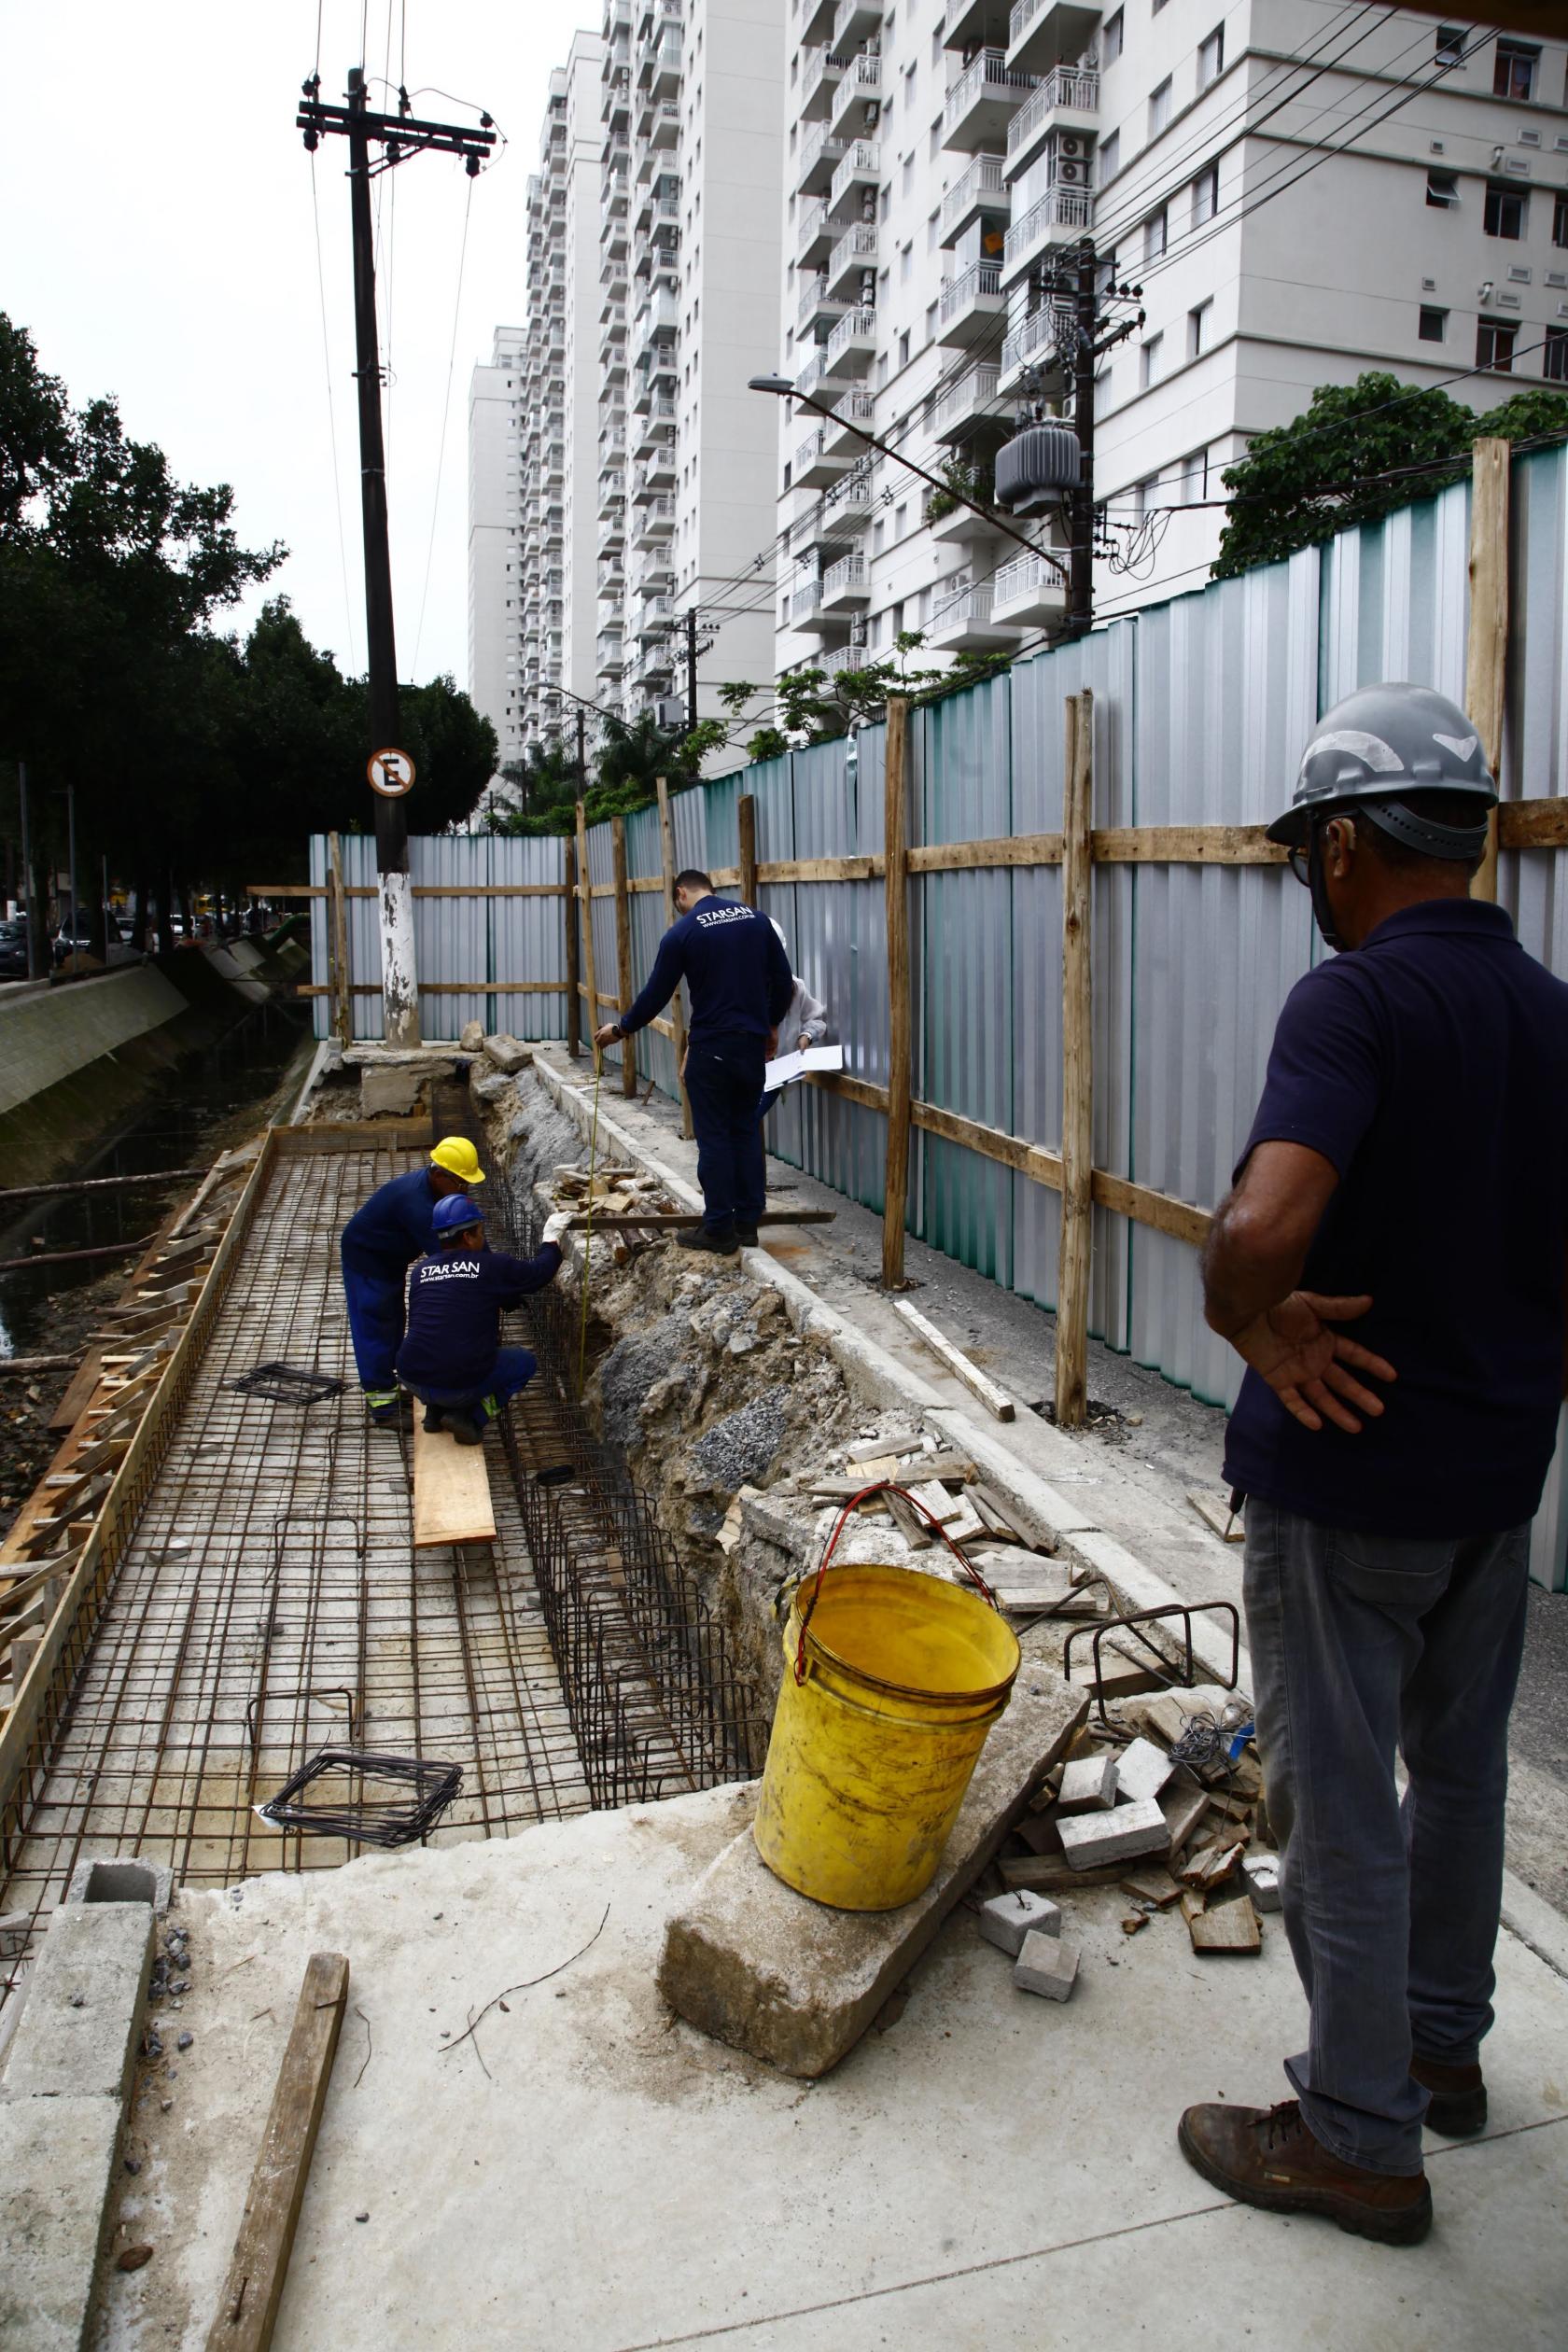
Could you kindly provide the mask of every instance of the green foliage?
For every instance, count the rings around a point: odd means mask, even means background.
[[[1290,425],[1256,435],[1245,457],[1225,470],[1222,479],[1232,499],[1213,576],[1229,577],[1324,540],[1341,529],[1371,523],[1467,475],[1473,441],[1483,434],[1516,440],[1568,430],[1568,396],[1542,389],[1521,392],[1483,416],[1437,389],[1414,392],[1386,371],[1370,371],[1350,386],[1322,386],[1306,412]]]
[[[945,669],[913,665],[910,658],[923,647],[923,634],[906,630],[894,638],[892,657],[867,658],[862,665],[831,674],[813,666],[791,672],[777,681],[774,719],[753,731],[746,746],[749,759],[758,762],[781,756],[795,745],[819,744],[843,738],[856,727],[881,718],[889,695],[903,694],[921,704],[1000,673],[1010,665],[1008,653],[961,653]],[[737,711],[757,693],[754,687],[740,684],[721,690]]]
[[[497,833],[535,835],[569,834],[575,828],[576,800],[583,797],[588,823],[634,813],[654,803],[660,776],[677,790],[700,780],[705,758],[729,742],[728,731],[720,720],[704,721],[693,731],[661,729],[652,710],[644,710],[630,723],[607,715],[597,747],[589,746],[586,790],[574,756],[567,753],[560,737],[529,747],[525,761],[505,770],[506,779],[521,792],[520,806],[492,812],[487,821]]]
[[[948,456],[938,469],[947,485],[945,489],[929,491],[925,505],[925,521],[934,524],[954,512],[967,500],[975,500],[988,506],[994,498],[994,460],[987,459],[969,465],[957,457]]]

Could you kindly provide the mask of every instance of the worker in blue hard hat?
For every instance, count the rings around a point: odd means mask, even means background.
[[[432,1250],[414,1266],[409,1286],[407,1332],[396,1360],[397,1378],[425,1405],[427,1432],[447,1428],[459,1445],[477,1445],[507,1402],[525,1386],[537,1369],[537,1359],[526,1349],[499,1347],[498,1314],[553,1281],[563,1260],[559,1242],[570,1219],[562,1211],[548,1219],[539,1253],[525,1261],[485,1247],[483,1209],[460,1193],[437,1201],[430,1220]]]
[[[340,1263],[356,1363],[372,1424],[394,1427],[406,1412],[406,1399],[399,1399],[394,1363],[404,1333],[404,1295],[408,1267],[429,1245],[431,1211],[443,1197],[470,1191],[485,1181],[474,1144],[465,1137],[444,1137],[432,1148],[427,1164],[392,1179],[374,1191],[344,1226],[340,1241]]]

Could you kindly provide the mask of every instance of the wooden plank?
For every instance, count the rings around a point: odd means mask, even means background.
[[[502,995],[534,995],[561,992],[562,982],[554,980],[506,981],[491,978],[483,978],[471,981],[419,982],[421,993],[427,995],[484,994]],[[314,999],[329,995],[328,985],[300,983],[293,986],[290,994],[299,999]],[[383,992],[379,984],[352,984],[349,993],[353,997],[381,997]]]
[[[741,794],[737,808],[737,823],[739,848],[738,880],[743,903],[754,909],[758,904],[757,817],[755,797],[750,794]]]
[[[1499,846],[1505,848],[1553,847],[1568,846],[1568,798],[1555,797],[1505,803],[1497,811]]]
[[[598,1026],[598,1014],[606,1001],[597,990],[595,956],[590,888],[590,873],[584,803],[580,799],[576,805],[576,833],[578,877],[578,903],[581,913],[582,945],[581,951],[584,984],[589,1004],[589,1027],[591,1031]],[[611,1012],[622,1009],[611,1002]],[[595,1057],[597,1062],[598,1050],[595,1046]]]
[[[484,884],[462,885],[413,885],[410,893],[414,898],[498,899],[564,897],[567,889],[565,883],[530,885]],[[330,896],[330,885],[245,885],[247,895],[266,898],[313,900]],[[379,896],[377,886],[345,886],[343,894],[346,899],[372,900]]]
[[[1491,437],[1476,440],[1472,453],[1471,539],[1469,556],[1470,602],[1466,655],[1465,710],[1478,733],[1486,763],[1495,777],[1500,775],[1509,629],[1509,517],[1511,446],[1506,441]],[[1488,847],[1471,885],[1472,898],[1495,902],[1499,827],[1494,810],[1489,825]]]
[[[73,1427],[91,1400],[102,1372],[102,1350],[93,1348],[89,1350],[51,1413],[48,1425],[51,1434],[63,1434]]]
[[[429,1435],[426,1428],[426,1407],[415,1405],[413,1448],[413,1545],[415,1548],[495,1541],[497,1532],[483,1446],[460,1447],[448,1431]]]
[[[1091,1197],[1095,1204],[1197,1247],[1202,1247],[1212,1221],[1211,1212],[1121,1177],[1095,1169],[1091,1179]]]
[[[908,699],[892,695],[887,705],[885,756],[885,897],[889,1017],[889,1095],[882,1250],[882,1287],[896,1292],[904,1286],[904,1246],[911,1125],[913,1016],[909,925],[907,731]]]
[[[994,837],[968,843],[921,846],[909,849],[908,858],[910,873],[951,872],[1001,867],[1029,867],[1061,863],[1064,839],[1059,832],[1012,836]]]
[[[349,944],[349,931],[339,833],[331,830],[327,836],[329,869],[327,921],[329,1027],[342,1046],[353,1043],[353,987]]]
[[[581,973],[578,932],[577,881],[577,854],[575,843],[570,841],[565,845],[566,897],[564,902],[566,988],[567,994],[567,1043],[568,1054],[574,1058],[580,1057],[581,1048],[580,1003]]]
[[[633,976],[625,825],[623,817],[616,816],[611,822],[617,960],[617,986],[621,1008],[629,1008],[635,998]],[[635,1036],[623,1039],[620,1049],[623,1094],[635,1099],[638,1085]]]
[[[1187,1924],[1193,1951],[1203,1953],[1219,1953],[1255,1954],[1261,1951],[1261,1930],[1257,1913],[1249,1896],[1244,1895],[1211,1907],[1202,1894],[1184,1890],[1180,1904]]]
[[[1087,690],[1066,700],[1062,980],[1062,1177],[1055,1359],[1055,1408],[1057,1428],[1080,1428],[1086,1421],[1086,1360],[1090,1271],[1091,1193],[1093,1164],[1092,977],[1090,943],[1092,787],[1092,697]]]
[[[908,1302],[901,1299],[895,1302],[898,1313],[949,1369],[1001,1421],[1010,1422],[1016,1417],[1014,1400]]]
[[[1264,826],[1202,825],[1173,825],[1093,829],[1090,837],[1090,856],[1096,863],[1173,863],[1279,865],[1287,861],[1288,851],[1267,840]]]
[[[208,2352],[266,2352],[273,2335],[346,2005],[350,1966],[345,1955],[317,1951],[307,1963],[291,2032],[285,2051],[218,2310],[207,2338]]]
[[[656,778],[656,793],[659,815],[664,909],[666,929],[676,920],[674,888],[677,867],[673,821],[666,777]],[[687,1036],[683,999],[679,984],[670,1008],[682,1116],[682,1137],[692,1139],[693,1132],[690,1104],[684,1082]]]
[[[882,878],[885,873],[884,856],[874,853],[760,861],[757,877],[762,885],[806,882],[864,882]]]
[[[603,1213],[595,1208],[591,1220],[594,1231],[674,1228],[692,1225],[700,1212],[693,1210],[668,1211],[657,1211]],[[767,1210],[759,1214],[759,1225],[797,1226],[833,1222],[837,1212],[819,1210]],[[570,1219],[572,1230],[590,1222],[586,1211]]]

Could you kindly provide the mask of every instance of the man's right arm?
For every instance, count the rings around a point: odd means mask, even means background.
[[[684,974],[683,941],[678,925],[666,931],[661,943],[648,981],[629,1010],[619,1016],[614,1026],[623,1037],[649,1025],[669,1001]]]
[[[785,950],[771,922],[767,926],[767,1011],[770,1023],[776,1029],[788,1011],[794,988],[794,976]]]

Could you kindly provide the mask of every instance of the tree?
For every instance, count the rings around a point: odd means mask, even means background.
[[[1482,434],[1515,440],[1568,431],[1568,396],[1542,390],[1520,393],[1482,417],[1440,389],[1412,391],[1390,371],[1371,370],[1349,386],[1322,386],[1306,412],[1289,425],[1255,435],[1245,457],[1223,472],[1230,501],[1214,577],[1226,578],[1325,540],[1343,528],[1366,525],[1468,474],[1472,441]]]
[[[704,721],[693,730],[662,728],[653,711],[645,708],[630,723],[607,713],[598,744],[590,753],[586,787],[573,756],[567,754],[558,737],[528,747],[525,760],[502,772],[523,797],[518,809],[493,812],[488,822],[498,833],[541,835],[569,834],[575,828],[577,800],[583,797],[589,823],[630,814],[653,804],[659,777],[679,789],[700,780],[705,759],[729,742],[728,731],[720,721]]]

